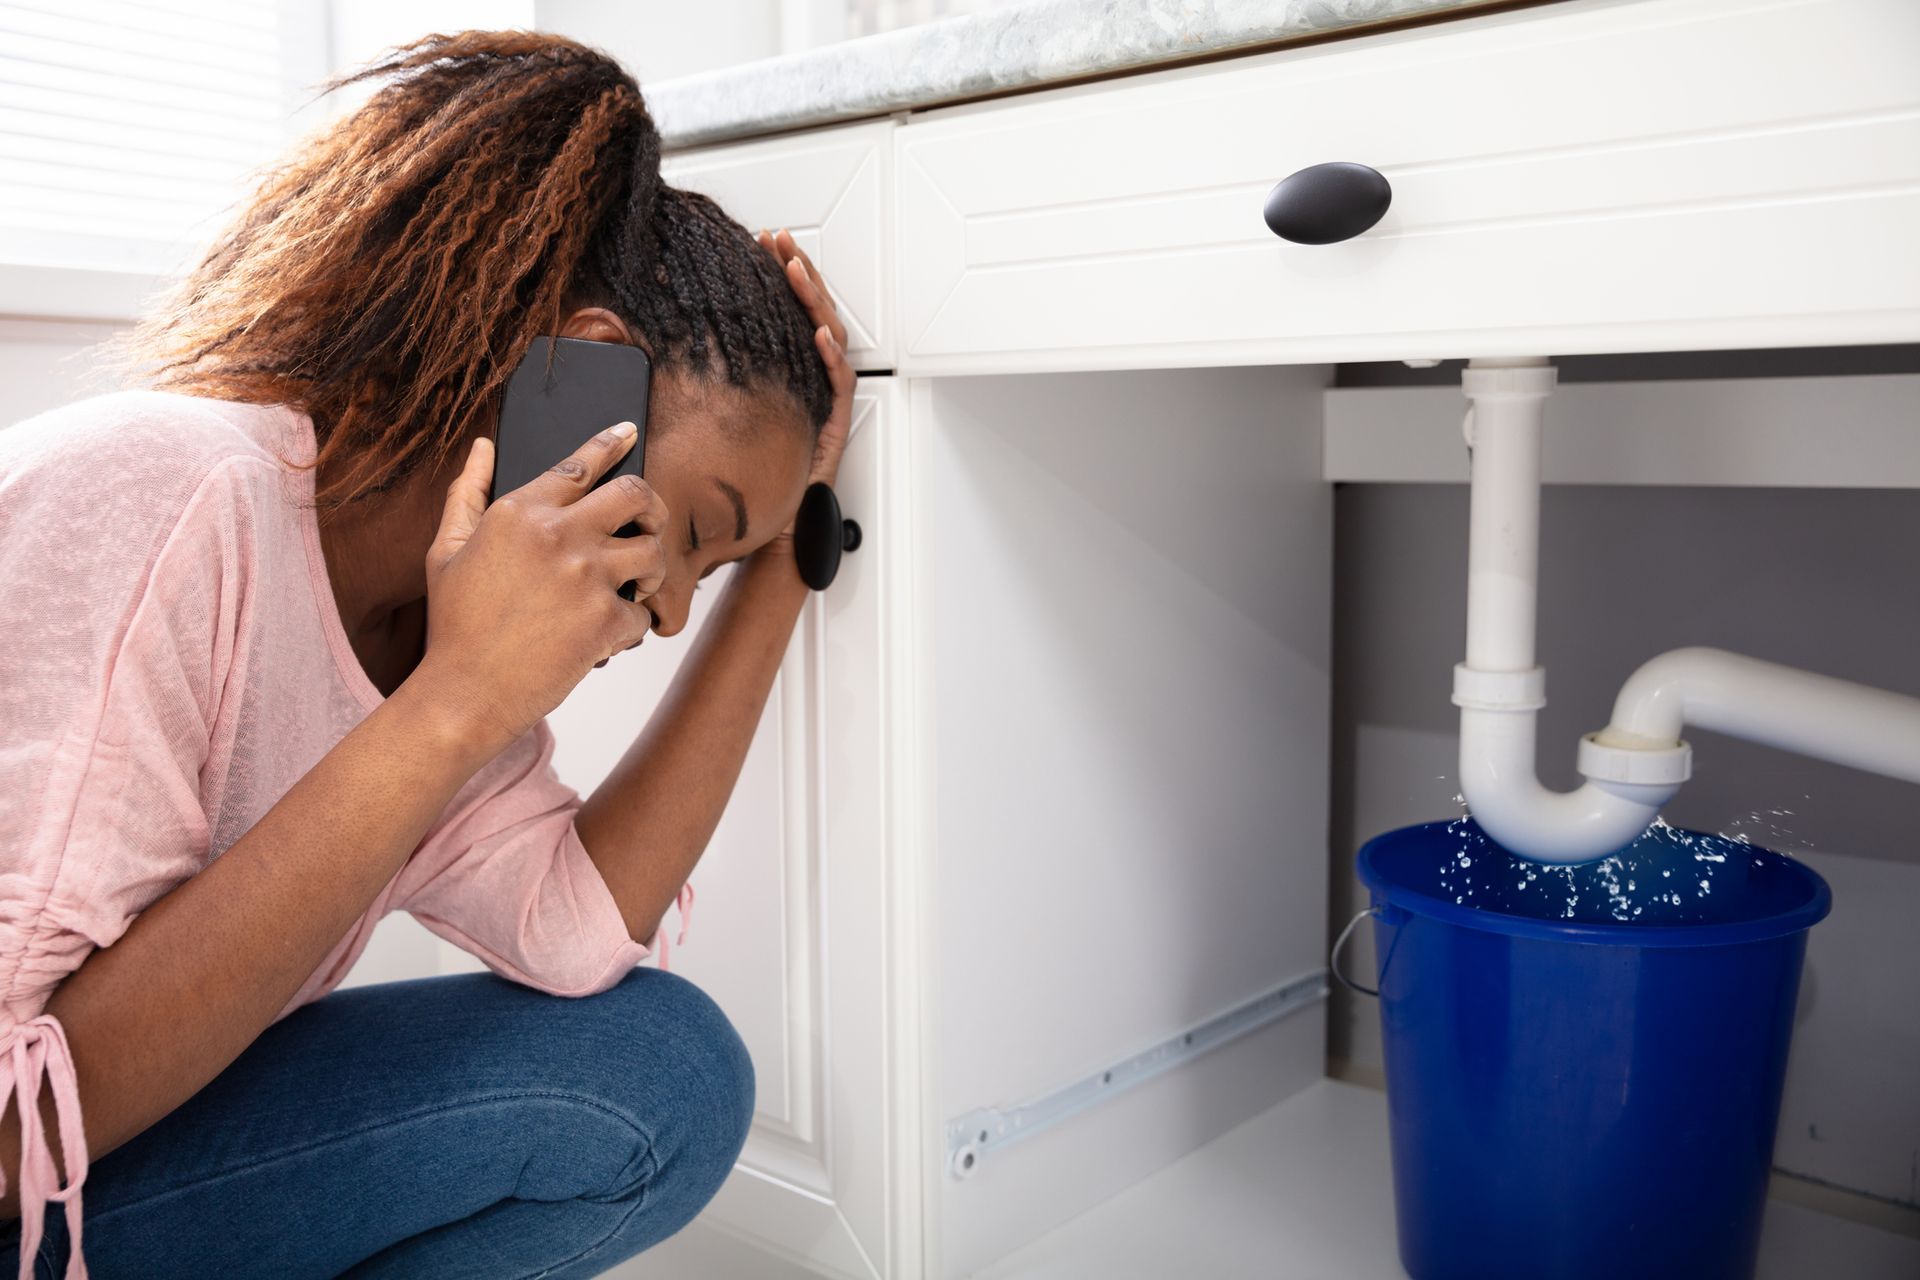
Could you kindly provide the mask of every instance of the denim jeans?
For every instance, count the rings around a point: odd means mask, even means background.
[[[711,998],[678,976],[642,967],[607,992],[575,999],[549,996],[487,974],[434,977],[337,991],[272,1025],[214,1081],[145,1132],[93,1162],[83,1187],[85,1255],[95,1280],[236,1277],[572,1278],[594,1276],[665,1238],[689,1222],[720,1187],[743,1145],[753,1110],[753,1071],[743,1043]],[[36,1274],[49,1280],[64,1275],[68,1241],[62,1212],[51,1204]],[[18,1222],[0,1235],[0,1275],[18,1270]]]

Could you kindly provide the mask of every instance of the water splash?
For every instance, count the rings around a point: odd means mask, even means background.
[[[1494,842],[1465,814],[1444,826],[1451,843],[1439,868],[1438,885],[1447,901],[1532,918],[1588,923],[1675,924],[1705,922],[1723,915],[1714,900],[1729,891],[1722,881],[1739,882],[1761,863],[1759,857],[1732,858],[1734,852],[1757,853],[1754,846],[1735,837],[1683,830],[1658,819],[1636,842],[1614,854],[1582,864],[1546,864],[1519,857]]]
[[[1710,833],[1680,829],[1658,816],[1640,838],[1613,855],[1585,863],[1567,865],[1543,863],[1515,855],[1492,840],[1470,816],[1463,793],[1451,797],[1460,814],[1444,826],[1454,844],[1440,869],[1439,888],[1456,904],[1533,918],[1595,923],[1675,924],[1703,922],[1721,917],[1749,875],[1763,874],[1762,852],[1800,842],[1788,824],[1795,812],[1786,808],[1757,809]],[[1762,834],[1765,848],[1755,844],[1748,829]]]

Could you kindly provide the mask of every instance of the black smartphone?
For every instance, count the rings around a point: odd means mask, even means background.
[[[621,474],[643,475],[651,370],[645,350],[631,345],[542,335],[535,338],[507,384],[495,435],[495,467],[488,502],[529,482],[584,445],[593,435],[620,421],[633,421],[637,428],[636,439],[620,460],[594,483],[595,489]],[[623,599],[634,601],[636,582],[628,581],[618,589]],[[616,531],[616,536],[637,536],[640,527],[631,522]]]

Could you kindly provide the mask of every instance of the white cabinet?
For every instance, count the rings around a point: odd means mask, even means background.
[[[740,1274],[743,1248],[776,1273],[912,1280],[967,1275],[1205,1143],[1321,1076],[1324,1018],[1313,1001],[1069,1121],[985,1156],[964,1180],[949,1171],[945,1124],[962,1114],[1023,1104],[1319,970],[1325,946],[1325,823],[1331,499],[1318,474],[1323,367],[904,382],[865,378],[839,491],[864,536],[832,588],[809,604],[726,816],[698,869],[693,934],[672,965],[711,992],[740,1028],[756,1062],[760,1112],[740,1166],[688,1238],[630,1265],[628,1278]],[[561,775],[585,790],[615,762],[664,688],[684,640],[618,657],[553,714]]]
[[[995,1271],[1011,1255],[1310,1085],[1324,1072],[1324,1020],[1316,1006],[1260,1020],[1205,1053],[1181,1054],[1184,1033],[1262,1009],[1297,980],[1318,981],[1326,953],[1331,510],[1321,421],[1331,360],[1907,341],[1919,339],[1920,9],[1901,0],[1569,0],[1555,4],[670,156],[669,180],[707,191],[745,224],[793,226],[836,288],[862,367],[900,374],[861,380],[859,422],[839,487],[866,540],[805,616],[726,818],[699,869],[695,936],[675,965],[711,991],[743,1030],[760,1075],[760,1114],[740,1168],[699,1222],[621,1275],[951,1280]],[[1259,217],[1267,188],[1291,171],[1334,158],[1374,164],[1395,187],[1386,220],[1354,241],[1314,247],[1279,242]],[[572,749],[619,755],[672,669],[668,646],[613,662],[553,719],[569,781]],[[960,1168],[962,1116],[1021,1133]],[[1125,1088],[1137,1055],[1170,1046],[1178,1066]]]
[[[848,329],[850,361],[859,370],[889,369],[895,360],[891,242],[893,196],[891,122],[881,121],[826,130],[798,137],[724,145],[663,157],[662,174],[670,184],[710,196],[749,231],[791,229],[796,242],[822,270]]]
[[[902,1203],[901,1178],[912,1191],[918,1127],[901,1108],[916,1098],[893,1087],[894,1028],[911,1019],[918,935],[910,899],[914,842],[899,836],[902,746],[891,693],[906,649],[890,641],[895,593],[905,586],[905,502],[900,477],[905,436],[903,388],[889,378],[860,383],[852,435],[837,486],[845,510],[862,524],[866,544],[845,559],[831,591],[813,596],[805,609],[728,809],[692,879],[698,895],[687,946],[671,951],[670,966],[714,995],[741,1033],[755,1062],[757,1118],[736,1173],[706,1212],[705,1223],[745,1236],[772,1253],[803,1257],[824,1274],[861,1277],[908,1274],[897,1260],[915,1246],[912,1205]],[[551,717],[559,775],[586,794],[612,769],[664,692],[700,623],[672,641],[654,640],[591,674]],[[716,573],[701,594],[716,593],[724,579]]]
[[[1893,342],[1920,334],[1920,259],[1909,230],[1920,221],[1920,7],[1907,0],[1572,0],[1523,10],[927,112],[897,128],[901,371],[911,374]],[[1324,161],[1360,161],[1384,173],[1394,192],[1383,221],[1355,239],[1317,247],[1278,240],[1261,220],[1267,190],[1292,172]]]
[[[918,555],[916,663],[924,672],[924,728],[932,964],[925,1082],[939,1121],[1049,1099],[1215,1017],[1249,1004],[1324,966],[1332,491],[1321,482],[1316,438],[1325,368],[1293,367],[914,380],[911,407]],[[1318,1079],[1324,1070],[1324,1011],[1314,1002],[984,1157],[964,1180],[928,1162],[927,1200],[937,1243],[921,1276],[967,1277]]]

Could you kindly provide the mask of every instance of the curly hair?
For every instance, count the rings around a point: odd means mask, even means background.
[[[667,186],[660,176],[661,139],[634,78],[606,53],[559,36],[521,30],[428,35],[320,86],[321,94],[361,81],[383,82],[363,105],[260,172],[254,190],[193,270],[116,344],[111,359],[156,388],[237,401],[291,404],[312,416],[318,450],[308,465],[349,464],[315,490],[314,506],[326,515],[450,459],[469,432],[496,416],[507,379],[532,342],[579,306],[606,305],[649,343],[655,367],[788,396],[816,434],[829,415],[833,393],[806,314],[773,256],[707,197]]]

